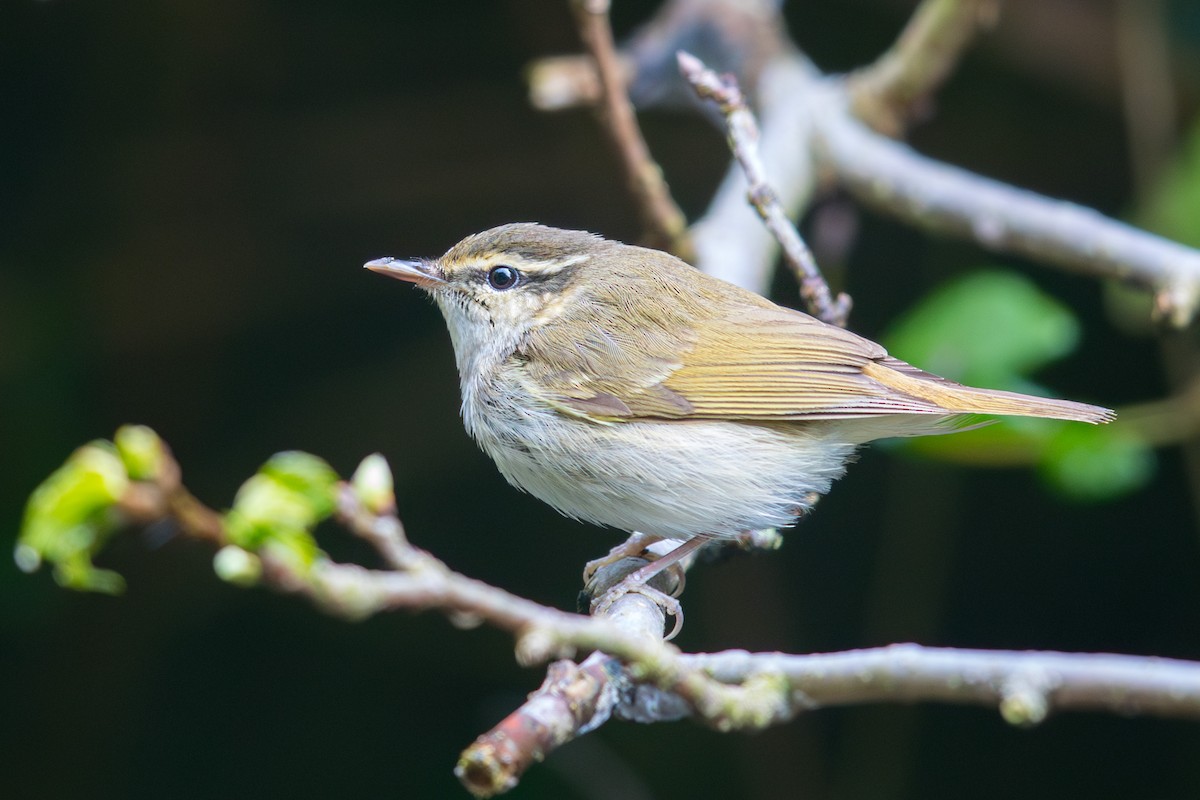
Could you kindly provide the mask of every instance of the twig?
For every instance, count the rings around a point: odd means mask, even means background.
[[[762,124],[759,148],[763,162],[770,165],[780,203],[789,219],[796,218],[810,205],[816,186],[816,167],[810,148],[806,146],[816,122],[811,104],[795,101],[812,86],[819,74],[810,63],[798,56],[775,58],[764,69],[757,89]],[[710,274],[762,294],[769,292],[773,270],[779,259],[779,243],[753,208],[747,204],[747,181],[741,166],[734,159],[704,215],[692,225],[692,237],[697,253],[697,267]]]
[[[654,246],[666,249],[689,261],[694,259],[685,216],[671,196],[660,167],[654,161],[639,128],[633,108],[626,91],[626,76],[616,51],[608,16],[609,0],[570,0],[581,39],[595,62],[601,93],[601,102],[597,110],[625,173],[626,180]]]
[[[695,108],[694,91],[679,79],[673,56],[678,49],[699,48],[704,56],[715,58],[721,69],[735,70],[745,85],[757,86],[763,67],[788,47],[783,21],[778,12],[779,0],[664,0],[651,20],[639,27],[623,43],[617,55],[621,69],[620,74],[635,106],[645,101],[647,105]],[[525,68],[530,102],[534,108],[550,112],[595,104],[601,97],[601,90],[594,60],[586,55],[540,57]]]
[[[1176,146],[1178,124],[1176,106],[1177,88],[1173,79],[1169,13],[1163,0],[1119,0],[1114,5],[1114,31],[1122,108],[1128,140],[1129,159],[1136,195],[1142,199],[1148,196]]]
[[[1200,252],[1112,219],[1091,209],[1064,201],[1054,200],[926,158],[904,145],[875,134],[832,104],[817,127],[815,144],[823,160],[843,185],[862,201],[927,231],[969,238],[988,249],[1014,253],[1097,277],[1120,279],[1154,292],[1156,316],[1179,328],[1187,325],[1195,314],[1200,300]]]
[[[786,262],[798,279],[802,298],[810,313],[828,323],[844,327],[851,303],[850,298],[843,293],[834,299],[809,249],[785,212],[767,179],[758,151],[759,129],[754,116],[747,106],[735,79],[731,76],[720,77],[692,55],[681,51],[677,55],[680,70],[701,98],[713,102],[726,118],[730,146],[749,183],[748,199],[782,247]]]
[[[583,649],[602,648],[618,656],[641,652],[641,639],[619,629],[606,618],[593,618],[549,608],[452,571],[440,560],[406,542],[400,520],[393,514],[374,514],[361,505],[347,485],[339,489],[338,518],[351,530],[373,544],[396,570],[371,570],[355,564],[339,563],[320,555],[307,570],[271,551],[270,544],[257,552],[264,565],[264,581],[272,588],[307,595],[332,614],[357,619],[390,609],[439,610],[480,620],[530,639],[522,651],[528,663],[539,663]],[[132,483],[118,506],[131,524],[147,525],[167,518],[174,522],[182,534],[221,545],[230,544],[221,515],[199,502],[178,482],[179,466],[167,450],[158,480]],[[550,638],[538,632],[552,632]]]
[[[903,31],[891,48],[870,65],[850,74],[847,83],[854,115],[877,131],[893,137],[901,133],[921,101],[937,90],[955,68],[962,54],[979,29],[994,22],[998,11],[997,0],[925,0],[912,15]]]

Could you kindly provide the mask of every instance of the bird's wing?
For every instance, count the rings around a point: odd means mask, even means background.
[[[600,422],[651,419],[791,420],[865,418],[894,414],[937,415],[988,414],[1033,416],[1096,422],[1110,421],[1113,412],[1095,406],[964,386],[918,369],[889,355],[881,345],[713,278],[657,251],[628,248],[628,260],[643,259],[645,263],[609,268],[609,280],[591,282],[569,301],[555,305],[558,314],[533,327],[514,355],[523,389],[563,412]]]
[[[811,316],[777,306],[744,308],[723,324],[706,326],[682,366],[665,379],[662,386],[685,397],[692,406],[691,416],[707,418],[796,420],[863,417],[894,413],[945,414],[947,409],[927,399],[900,392],[867,373],[874,367],[898,361],[889,357],[884,347],[846,330],[822,323]]]
[[[527,388],[566,412],[600,421],[654,418],[687,419],[795,420],[864,417],[893,413],[946,414],[947,410],[934,402],[895,389],[865,373],[869,365],[895,364],[925,375],[888,356],[883,347],[857,335],[755,297],[743,296],[707,307],[658,308],[652,318],[638,319],[627,307],[606,315],[593,306],[586,324],[550,325],[532,335],[523,350],[523,367]]]

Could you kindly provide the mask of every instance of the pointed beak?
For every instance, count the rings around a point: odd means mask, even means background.
[[[438,270],[435,262],[420,260],[407,260],[385,257],[369,261],[363,267],[377,273],[415,284],[422,288],[429,289],[445,284],[445,280],[437,274]]]

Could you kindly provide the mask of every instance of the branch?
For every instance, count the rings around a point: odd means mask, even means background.
[[[270,588],[306,596],[327,612],[350,619],[361,619],[387,610],[441,610],[457,622],[484,622],[518,635],[519,658],[526,663],[539,663],[583,649],[601,648],[617,655],[641,654],[643,645],[638,637],[620,629],[607,618],[593,618],[549,608],[450,570],[440,559],[408,543],[401,521],[392,512],[378,513],[368,508],[350,483],[338,483],[336,516],[347,528],[375,546],[394,569],[376,571],[354,564],[336,562],[320,554],[307,565],[284,545],[269,540],[250,554],[262,560],[262,582]],[[116,504],[129,523],[143,526],[166,520],[174,522],[181,534],[238,549],[222,516],[199,502],[171,477],[179,474],[179,466],[167,451],[161,478],[133,483]]]
[[[305,595],[326,611],[352,620],[391,610],[440,610],[459,626],[487,623],[516,635],[518,661],[529,666],[580,651],[596,650],[582,664],[556,663],[541,688],[521,707],[465,751],[455,771],[467,787],[481,797],[511,789],[524,769],[562,744],[616,717],[644,723],[689,717],[719,730],[760,730],[818,706],[889,700],[996,704],[1012,724],[1037,724],[1053,708],[1086,708],[1189,718],[1200,718],[1200,664],[1156,658],[1082,654],[961,651],[904,645],[834,654],[796,655],[743,652],[686,655],[662,640],[664,611],[642,594],[626,594],[613,604],[607,617],[587,617],[546,607],[449,570],[443,562],[410,544],[395,513],[390,474],[380,456],[368,457],[349,483],[341,482],[321,460],[301,453],[279,454],[241,487],[230,511],[221,515],[196,500],[179,482],[180,468],[168,449],[150,429],[125,427],[114,440],[82,446],[31,498],[17,551],[18,565],[32,571],[43,561],[71,565],[74,585],[111,590],[113,583],[87,582],[90,558],[107,536],[108,504],[130,524],[172,521],[181,533],[222,546],[213,564],[221,578],[243,585],[259,582],[274,590]],[[393,568],[381,571],[333,561],[318,550],[307,530],[328,513],[378,549]]]
[[[1010,724],[1037,725],[1054,709],[1090,709],[1119,713],[1200,719],[1200,663],[1172,659],[1104,654],[992,651],[921,647],[912,643],[872,649],[812,655],[754,654],[741,651],[680,656],[685,667],[702,670],[721,681],[737,682],[762,673],[782,674],[794,694],[793,702],[804,708],[886,701],[932,701],[997,706]]]
[[[635,106],[667,106],[695,109],[694,92],[679,79],[673,55],[681,48],[696,51],[723,70],[734,70],[746,85],[757,87],[764,66],[788,47],[783,21],[778,12],[779,0],[664,0],[655,15],[623,43],[617,55],[621,77]],[[544,112],[597,104],[602,95],[594,60],[587,55],[550,56],[535,60],[525,69],[531,106]]]
[[[812,254],[780,203],[774,190],[767,181],[766,172],[758,153],[759,129],[753,114],[749,109],[733,75],[719,76],[691,54],[681,51],[677,55],[679,68],[699,97],[716,105],[726,119],[730,146],[749,183],[748,199],[783,249],[785,261],[798,280],[802,299],[810,313],[828,323],[844,328],[851,305],[850,297],[843,293],[834,300]]]
[[[998,12],[997,0],[925,0],[913,15],[892,47],[873,63],[852,73],[846,81],[854,115],[875,130],[890,136],[900,134],[923,100],[934,93],[956,67],[961,56],[980,28],[993,24]]]
[[[637,692],[631,672],[620,660],[598,649],[579,664],[564,660],[551,664],[544,682],[522,705],[462,752],[454,772],[470,793],[480,797],[490,797],[514,788],[523,772],[558,747],[604,724],[615,714],[625,718],[633,718]],[[614,624],[625,630],[638,631],[649,646],[660,643],[664,620],[663,610],[646,597],[634,594],[624,596],[610,617]],[[657,715],[653,721],[686,717],[689,710],[677,700],[671,712],[665,703],[655,707]]]
[[[772,175],[785,215],[794,218],[811,202],[816,166],[871,206],[930,232],[967,238],[988,249],[1019,254],[1047,264],[1098,277],[1125,281],[1155,294],[1155,317],[1179,328],[1188,326],[1200,307],[1200,252],[1129,226],[1089,209],[1015,188],[932,160],[869,130],[854,114],[865,113],[869,122],[882,125],[873,113],[862,109],[867,97],[898,107],[933,89],[945,78],[972,34],[987,17],[988,0],[926,0],[897,44],[873,65],[845,78],[822,75],[801,55],[767,34],[749,62],[765,64],[755,85],[761,106],[763,160]],[[691,228],[699,268],[754,290],[764,291],[775,259],[775,239],[744,210],[744,177],[736,166],[728,174],[705,216]],[[677,43],[688,38],[684,22],[696,31],[719,28],[732,0],[677,1],[667,4],[674,26],[669,37],[643,37],[636,59],[626,60],[633,69],[651,68],[669,55],[647,52],[647,42]],[[780,30],[780,26],[761,24],[759,31]],[[648,92],[650,103],[662,99]],[[747,48],[755,45],[733,38]]]
[[[570,0],[581,39],[594,61],[599,80],[600,100],[597,111],[623,168],[627,182],[653,246],[666,249],[687,260],[694,260],[685,216],[672,198],[660,168],[653,159],[638,126],[633,107],[626,92],[626,73],[616,52],[608,17],[609,0]]]
[[[762,122],[758,149],[774,180],[780,205],[789,219],[798,217],[811,202],[816,183],[816,169],[810,148],[805,144],[812,138],[813,110],[808,104],[795,101],[811,86],[817,74],[816,69],[800,57],[773,59],[763,71],[757,91]],[[768,291],[779,252],[779,242],[762,223],[762,219],[747,203],[748,186],[744,172],[735,161],[730,167],[703,217],[692,225],[692,237],[697,253],[697,266],[705,272],[761,294]]]
[[[1200,303],[1200,252],[1112,219],[1092,209],[1022,190],[925,157],[904,145],[874,134],[833,102],[828,102],[816,131],[815,145],[824,163],[857,199],[925,230],[970,239],[986,249],[1014,253],[1088,275],[1122,280],[1156,293],[1156,316],[1179,328],[1190,323]]]

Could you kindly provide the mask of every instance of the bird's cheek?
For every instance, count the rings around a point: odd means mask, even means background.
[[[567,299],[564,295],[547,293],[536,296],[536,307],[532,316],[534,323],[539,325],[547,323],[561,316],[567,308]]]

